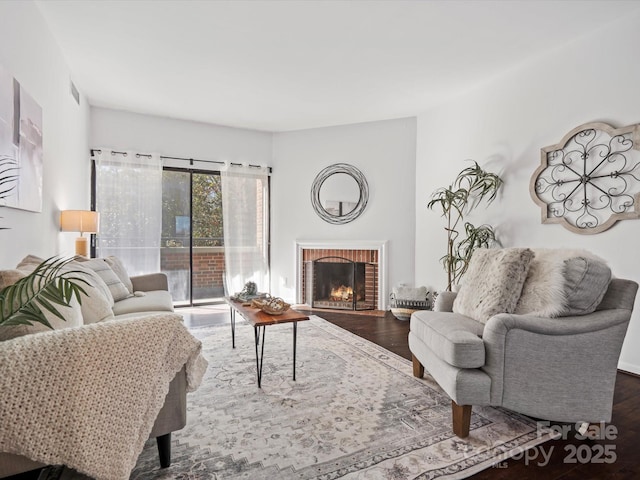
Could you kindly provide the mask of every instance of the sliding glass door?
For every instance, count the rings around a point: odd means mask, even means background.
[[[168,157],[149,154],[100,149],[91,151],[94,158],[92,173],[92,206],[101,213],[100,230],[91,254],[100,256],[115,255],[120,257],[131,276],[162,271],[167,275],[171,294],[177,306],[220,302],[226,291],[233,293],[241,290],[248,281],[254,281],[262,291],[269,292],[269,211],[270,169],[262,166]],[[181,167],[183,160],[204,164],[198,169]],[[221,171],[206,169],[210,166]]]
[[[215,172],[165,168],[163,174],[161,269],[168,276],[170,289],[176,306],[181,306],[217,302],[224,296],[224,252],[221,183],[219,174]]]

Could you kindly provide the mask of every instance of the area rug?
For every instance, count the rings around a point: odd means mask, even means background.
[[[452,433],[450,400],[427,374],[424,379],[413,378],[411,362],[313,315],[310,320],[298,324],[296,382],[292,378],[292,324],[266,327],[262,388],[257,388],[254,329],[245,323],[236,326],[236,348],[232,350],[230,328],[223,326],[193,330],[202,341],[209,368],[200,390],[188,395],[187,426],[172,435],[172,467],[160,470],[155,441],[148,441],[132,474],[131,479],[387,479],[398,480],[411,479],[464,478],[550,438],[534,421],[506,410],[494,408],[473,408],[470,437],[461,440]]]

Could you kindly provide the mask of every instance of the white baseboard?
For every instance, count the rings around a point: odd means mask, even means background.
[[[633,374],[640,375],[640,366],[639,366],[625,362],[619,362],[618,367],[619,370],[625,371]]]

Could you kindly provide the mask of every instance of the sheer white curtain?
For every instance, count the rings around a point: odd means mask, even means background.
[[[133,152],[119,153],[103,148],[94,154],[96,165],[96,209],[100,214],[100,226],[97,238],[97,254],[101,257],[112,255],[118,256],[124,263],[130,275],[135,275],[160,271],[160,251],[162,220],[162,163],[159,155],[140,154]]]
[[[225,252],[225,294],[233,294],[241,291],[246,282],[251,281],[256,283],[260,292],[270,292],[268,258],[269,194],[268,169],[245,166],[229,166],[221,171],[224,244]]]

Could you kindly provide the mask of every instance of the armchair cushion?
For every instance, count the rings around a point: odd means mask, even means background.
[[[470,317],[485,324],[494,315],[505,312],[513,314],[521,294],[522,288],[528,272],[530,263],[534,255],[533,251],[527,248],[480,249],[474,252],[459,292],[453,303],[453,312]]]
[[[431,350],[440,358],[450,365],[460,368],[477,368],[483,366],[485,362],[485,346],[481,337],[483,332],[484,324],[459,314],[447,312],[419,311],[413,313],[410,322],[410,330]]]

